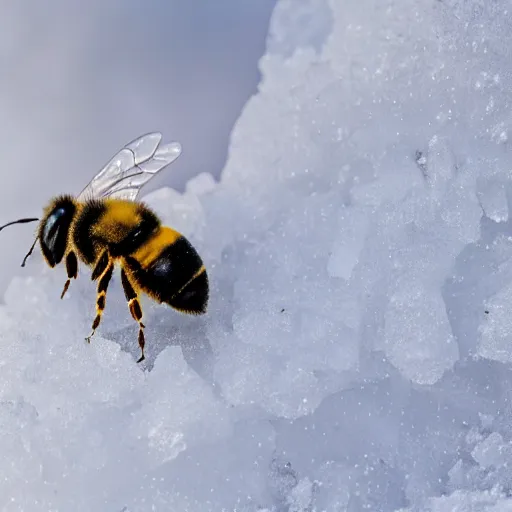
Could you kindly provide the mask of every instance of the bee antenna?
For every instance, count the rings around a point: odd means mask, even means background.
[[[18,220],[10,222],[2,226],[0,226],[0,231],[6,227],[14,224],[34,222],[39,220],[39,218],[23,218]],[[25,256],[21,265],[23,268],[25,265],[26,261],[28,258],[32,253],[38,238],[36,238],[29,251],[26,256]]]
[[[25,256],[22,262],[21,267],[25,267],[26,260],[27,260],[32,253],[37,242],[38,238],[39,237],[36,237],[29,251]]]
[[[36,221],[40,220],[37,218],[25,218],[10,222],[2,226],[0,226],[0,230],[1,230],[8,226],[19,223],[27,223]]]

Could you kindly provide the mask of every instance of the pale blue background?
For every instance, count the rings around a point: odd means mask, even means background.
[[[3,164],[0,169],[3,185],[0,190],[0,224],[21,216],[39,215],[43,205],[53,194],[78,192],[97,170],[120,146],[145,131],[161,130],[166,138],[177,139],[183,144],[183,156],[164,175],[157,177],[147,190],[164,185],[170,185],[182,190],[187,178],[205,170],[218,177],[225,161],[230,132],[246,101],[256,90],[259,79],[258,60],[264,52],[269,19],[276,0],[169,0],[165,1],[123,0],[54,0],[46,2],[21,0],[0,4],[0,152]],[[5,283],[5,276],[18,271],[19,256],[30,242],[33,232],[31,227],[19,226],[2,232],[3,269],[0,273],[0,291]]]

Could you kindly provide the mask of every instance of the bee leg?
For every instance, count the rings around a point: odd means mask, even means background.
[[[99,275],[99,280],[97,288],[96,309],[96,316],[92,325],[92,331],[90,335],[86,337],[86,341],[90,342],[91,339],[100,323],[102,314],[105,308],[107,289],[113,273],[114,266],[112,260],[109,260],[107,255],[107,262],[103,271]],[[103,265],[101,257],[93,272],[93,276],[100,264]]]
[[[64,288],[61,294],[61,299],[63,298],[69,287],[71,279],[77,279],[78,264],[76,256],[74,251],[70,251],[67,255],[65,260],[67,275],[68,278],[64,286]]]
[[[110,261],[109,255],[106,249],[100,256],[96,263],[91,275],[91,280],[96,281],[105,271]]]
[[[142,311],[138,297],[124,269],[121,269],[121,278],[124,291],[132,317],[138,322],[139,326],[138,342],[141,350],[141,357],[137,361],[138,364],[145,359],[144,350],[145,342],[144,331],[145,325],[141,322],[142,316]]]

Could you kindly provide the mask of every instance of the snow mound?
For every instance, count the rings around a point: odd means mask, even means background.
[[[94,315],[94,287],[83,267],[63,302],[58,299],[65,279],[64,268],[49,272],[37,257],[31,260],[34,276],[13,279],[0,308],[0,402],[1,450],[0,509],[8,512],[50,510],[129,512],[153,510],[273,512],[402,511],[511,511],[512,372],[511,323],[512,241],[509,133],[511,128],[510,60],[512,13],[505,2],[405,0],[304,1],[298,9],[292,0],[282,0],[276,5],[258,93],[248,102],[233,131],[228,160],[219,184],[207,172],[190,181],[184,194],[164,188],[144,198],[166,222],[184,233],[203,256],[211,281],[211,304],[206,317],[189,318],[144,299],[148,359],[139,366],[136,333],[116,274],[110,286],[104,319],[90,346],[84,342]]]

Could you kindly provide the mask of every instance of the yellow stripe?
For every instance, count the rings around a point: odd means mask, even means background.
[[[151,238],[137,250],[133,256],[141,265],[144,268],[148,267],[152,262],[156,260],[159,255],[164,248],[175,243],[177,239],[183,235],[169,227],[161,227],[153,237]]]
[[[137,203],[130,201],[115,199],[105,199],[106,213],[105,215],[120,222],[130,224],[137,223],[140,219]]]
[[[92,232],[96,235],[105,238],[114,243],[119,243],[129,231],[139,223],[141,219],[137,210],[138,208],[137,204],[130,201],[110,199],[105,201],[106,210],[94,225],[93,223]]]

